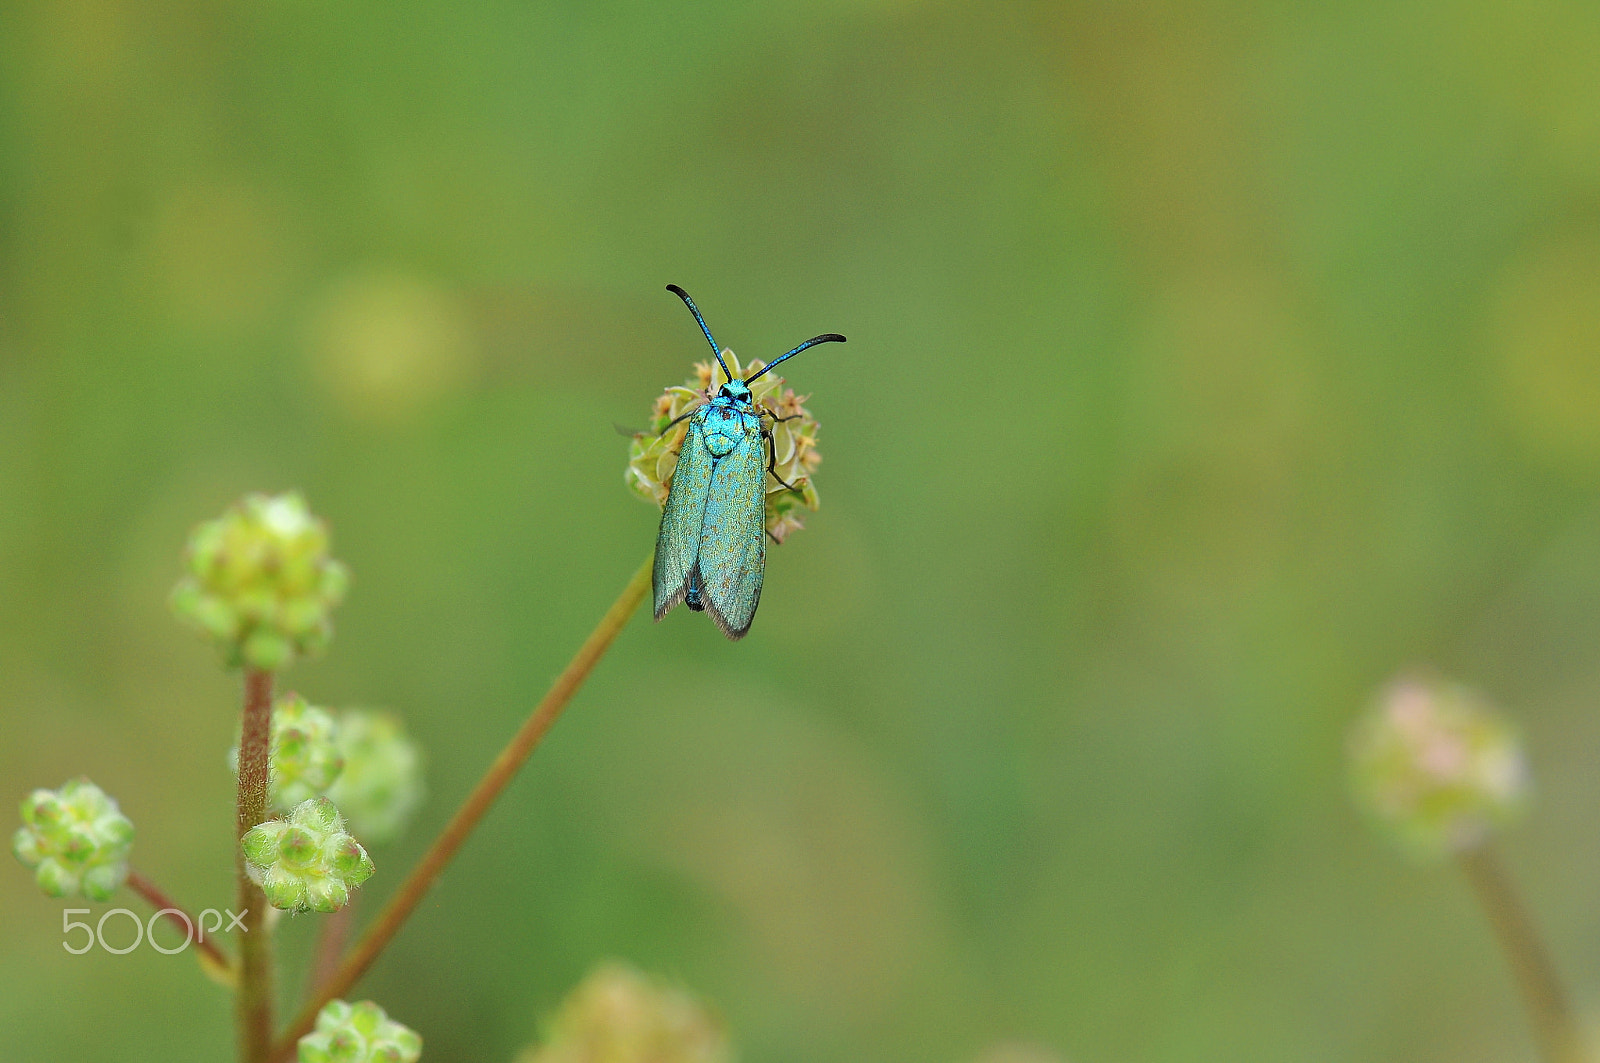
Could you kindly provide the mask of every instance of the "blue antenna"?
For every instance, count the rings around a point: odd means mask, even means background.
[[[770,370],[783,361],[813,346],[827,342],[846,342],[846,337],[839,334],[824,334],[808,340],[763,367],[744,381],[747,386],[753,381]]]
[[[700,312],[690,296],[683,288],[670,283],[666,288],[681,298],[691,311],[711,346],[719,364],[723,369],[727,382],[731,382],[732,378],[727,366],[722,357],[720,350]]]

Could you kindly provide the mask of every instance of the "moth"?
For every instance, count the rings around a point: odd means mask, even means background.
[[[655,618],[659,621],[680,602],[693,611],[707,611],[725,637],[736,641],[748,632],[759,604],[764,578],[766,527],[766,475],[771,474],[787,489],[798,490],[777,476],[772,435],[762,418],[775,416],[754,401],[748,384],[789,358],[822,342],[845,342],[846,336],[830,333],[813,337],[743,379],[734,379],[706,322],[688,293],[676,284],[667,286],[690,310],[712,348],[726,380],[715,396],[668,425],[690,418],[663,511],[655,552],[653,580]]]

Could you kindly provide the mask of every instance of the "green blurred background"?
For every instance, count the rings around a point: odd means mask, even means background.
[[[1600,1005],[1600,495],[1600,11],[1585,3],[1042,3],[479,3],[0,2],[0,795],[89,774],[139,825],[135,862],[195,908],[229,903],[234,679],[164,607],[188,529],[249,490],[303,489],[356,578],[330,654],[287,675],[315,703],[393,707],[429,749],[431,799],[407,840],[375,853],[367,906],[385,896],[652,547],[657,516],[622,485],[627,425],[705,351],[669,280],[693,291],[723,344],[765,358],[823,330],[849,335],[784,367],[822,423],[821,511],[769,560],[765,602],[749,639],[730,645],[704,617],[637,618],[361,990],[427,1038],[426,1060],[506,1061],[592,964],[616,956],[690,986],[722,1011],[749,1061],[969,1061],[1010,1040],[1070,1061],[1531,1060],[1534,1051],[1513,987],[1459,878],[1394,857],[1347,806],[1341,757],[1348,722],[1398,668],[1426,663],[1489,691],[1525,728],[1539,801],[1506,850],[1586,1016]],[[16,864],[0,871],[0,1054],[8,1060],[216,1060],[232,1051],[227,1001],[184,957],[63,953],[60,911]],[[285,951],[304,953],[311,918],[286,925]]]

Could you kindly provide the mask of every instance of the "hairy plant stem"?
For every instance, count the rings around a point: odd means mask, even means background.
[[[248,877],[240,841],[248,830],[265,820],[269,781],[273,672],[247,667],[244,672],[244,687],[238,767],[237,815],[235,849],[239,907],[245,913],[239,943],[238,983],[235,1005],[240,1063],[267,1063],[272,1047],[272,966],[271,943],[266,923],[266,901],[259,887]]]
[[[1540,1050],[1547,1063],[1585,1063],[1588,1059],[1579,1027],[1548,952],[1543,945],[1516,890],[1493,848],[1487,843],[1460,853],[1457,860],[1486,914],[1522,994]]]
[[[288,1058],[294,1052],[297,1040],[312,1029],[321,1006],[347,992],[389,943],[489,808],[537,746],[650,590],[653,556],[642,565],[537,706],[489,767],[439,836],[332,975],[317,990],[276,1045],[271,1057],[274,1061]]]
[[[229,971],[233,962],[211,941],[194,935],[198,925],[191,913],[173,900],[151,880],[135,870],[130,870],[125,884],[149,903],[155,911],[165,913],[165,919],[176,928],[182,928],[187,937],[195,941],[197,948],[205,953],[220,971]]]

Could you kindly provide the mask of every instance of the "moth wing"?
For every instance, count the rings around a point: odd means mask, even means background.
[[[743,437],[734,449],[716,461],[710,483],[696,560],[706,609],[722,632],[730,639],[740,639],[749,629],[758,605],[764,578],[765,536],[765,485],[766,465],[759,418],[747,414],[741,427]]]
[[[716,461],[705,444],[702,417],[697,415],[691,421],[683,440],[660,524],[653,568],[654,614],[658,621],[685,598],[690,574],[694,570]]]

